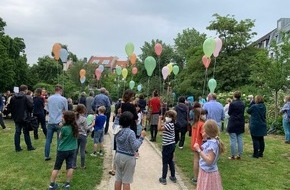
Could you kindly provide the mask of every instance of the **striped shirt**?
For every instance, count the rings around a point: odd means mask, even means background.
[[[175,143],[175,136],[174,123],[166,123],[164,126],[165,130],[163,132],[162,138],[163,137],[162,141],[162,145],[164,146]]]

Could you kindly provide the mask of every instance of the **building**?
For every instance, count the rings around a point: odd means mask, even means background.
[[[103,65],[105,69],[106,68],[111,70],[111,72],[114,72],[116,67],[116,66],[120,66],[120,67],[124,68],[129,66],[129,61],[127,60],[118,60],[120,59],[116,56],[105,57],[91,56],[88,62],[88,64],[92,64]]]

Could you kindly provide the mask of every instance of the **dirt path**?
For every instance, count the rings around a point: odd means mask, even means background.
[[[140,156],[137,160],[134,177],[134,181],[131,185],[131,190],[149,190],[147,189],[154,190],[185,190],[189,189],[184,183],[178,172],[176,172],[177,182],[178,183],[174,183],[169,180],[169,176],[170,172],[168,172],[167,185],[160,184],[158,180],[160,176],[161,178],[162,163],[160,150],[156,149],[155,145],[146,138],[143,142],[142,146],[139,150]],[[109,130],[109,135],[105,135],[105,148],[106,152],[104,160],[104,175],[100,185],[95,188],[98,190],[114,190],[114,182],[115,178],[109,175],[108,172],[111,168],[112,164],[113,154],[111,147],[112,137],[113,136],[111,130]]]

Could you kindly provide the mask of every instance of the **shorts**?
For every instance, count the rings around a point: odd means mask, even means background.
[[[96,144],[103,143],[104,139],[104,130],[96,130],[98,131],[94,131],[94,144]]]
[[[73,168],[74,158],[75,150],[71,150],[67,151],[57,151],[57,155],[54,167],[54,170],[60,170],[62,166],[64,160],[66,160],[66,170],[71,169]]]
[[[136,160],[134,156],[130,156],[123,154],[117,152],[114,160],[116,167],[116,171],[115,180],[126,184],[129,184],[133,182],[133,177],[135,170]]]

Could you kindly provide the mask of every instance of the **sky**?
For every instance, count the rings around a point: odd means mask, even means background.
[[[141,52],[140,48],[147,42],[158,39],[167,44],[174,45],[174,38],[185,29],[190,28],[194,28],[201,33],[205,33],[210,37],[216,37],[215,33],[206,29],[215,18],[211,16],[216,13],[222,16],[233,15],[236,20],[250,19],[255,20],[255,26],[252,30],[258,33],[254,40],[261,37],[277,27],[277,20],[281,18],[290,18],[290,1],[286,0],[222,0],[218,1],[214,0],[0,0],[0,17],[6,22],[5,33],[12,37],[19,37],[23,38],[26,45],[25,52],[27,56],[29,64],[37,63],[38,58],[51,54],[53,43],[60,43],[68,46],[69,51],[73,52],[79,59],[88,58],[92,56],[117,56],[122,60],[126,60],[125,46],[128,42],[132,42],[135,47],[135,52],[138,56]]]

